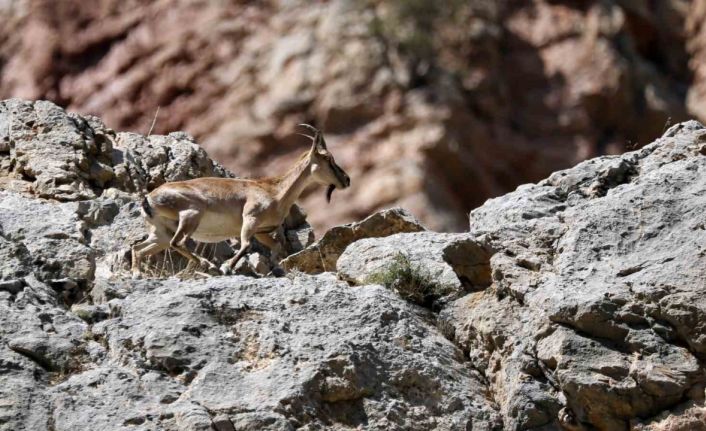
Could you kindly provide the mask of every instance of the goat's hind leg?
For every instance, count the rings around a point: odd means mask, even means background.
[[[218,270],[217,266],[208,260],[188,250],[185,245],[186,240],[195,232],[198,227],[201,217],[201,213],[196,210],[186,210],[179,213],[179,223],[176,231],[170,242],[170,246],[187,259],[210,270]]]
[[[169,242],[175,227],[173,221],[158,217],[151,217],[145,221],[149,229],[149,233],[148,238],[132,247],[131,271],[134,278],[140,277],[140,265],[143,258],[153,255],[162,251],[169,247]]]
[[[168,238],[161,237],[155,233],[151,233],[146,240],[133,246],[132,249],[132,257],[131,270],[133,278],[139,277],[140,273],[140,266],[142,259],[160,252],[168,248],[169,246]]]

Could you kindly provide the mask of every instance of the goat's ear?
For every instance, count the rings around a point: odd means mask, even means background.
[[[319,151],[326,151],[327,147],[322,133],[318,132],[314,140],[314,148]]]
[[[309,155],[311,157],[318,151],[318,147],[317,140],[315,137],[313,140],[312,138],[312,144]]]

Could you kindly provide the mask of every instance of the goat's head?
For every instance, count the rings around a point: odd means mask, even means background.
[[[330,201],[331,195],[336,188],[344,189],[350,186],[350,177],[346,174],[344,170],[337,165],[332,154],[328,150],[323,135],[319,130],[312,126],[307,124],[299,124],[313,133],[313,136],[302,134],[312,140],[312,147],[309,153],[309,157],[312,176],[317,183],[328,186],[326,193],[327,201]]]

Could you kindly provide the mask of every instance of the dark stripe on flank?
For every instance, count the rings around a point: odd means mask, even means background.
[[[151,218],[153,215],[152,208],[148,201],[147,196],[144,196],[141,204],[142,208],[147,215]]]

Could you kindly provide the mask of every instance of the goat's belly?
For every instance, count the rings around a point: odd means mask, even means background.
[[[230,214],[211,212],[206,212],[202,217],[196,231],[190,236],[195,240],[201,242],[206,242],[211,243],[223,241],[230,238],[239,237],[242,223],[241,218]]]

